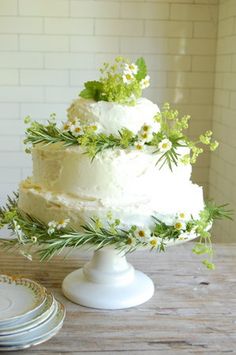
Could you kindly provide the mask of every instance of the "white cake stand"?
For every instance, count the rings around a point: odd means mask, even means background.
[[[94,252],[92,259],[81,268],[70,273],[63,281],[62,288],[64,295],[73,302],[90,308],[107,309],[123,309],[139,305],[149,300],[154,295],[154,285],[151,279],[146,275],[140,271],[134,269],[132,265],[128,263],[124,254],[112,247],[105,247]],[[169,242],[169,245],[177,245],[186,241]],[[192,239],[197,238],[194,235]]]

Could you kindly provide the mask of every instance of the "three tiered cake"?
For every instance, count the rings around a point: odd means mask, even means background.
[[[209,230],[214,219],[230,218],[230,213],[225,209],[225,205],[217,206],[212,202],[204,204],[202,187],[191,182],[192,165],[203,151],[202,146],[208,146],[212,151],[217,148],[218,142],[212,140],[212,132],[208,131],[201,135],[197,141],[190,140],[184,132],[188,127],[189,116],[179,117],[177,110],[172,110],[167,103],[160,112],[157,105],[142,96],[142,90],[149,86],[149,78],[144,60],[140,58],[134,63],[119,56],[112,65],[105,63],[101,70],[101,80],[86,82],[84,89],[68,109],[67,121],[60,125],[56,122],[54,113],[46,124],[25,119],[29,126],[26,131],[26,152],[33,154],[33,175],[22,182],[13,200],[10,196],[6,207],[0,208],[0,227],[5,226],[12,230],[15,237],[11,239],[0,240],[0,244],[9,248],[17,246],[24,255],[31,257],[31,247],[35,245],[42,261],[67,249],[86,247],[95,249],[94,258],[82,268],[73,272],[66,277],[63,283],[63,292],[72,301],[90,307],[115,309],[130,307],[144,302],[152,296],[154,289],[151,279],[127,263],[125,254],[139,248],[146,248],[157,251],[164,251],[169,244],[176,244],[200,237],[193,250],[196,254],[212,256],[211,236]],[[207,257],[202,263],[210,269],[215,267]]]

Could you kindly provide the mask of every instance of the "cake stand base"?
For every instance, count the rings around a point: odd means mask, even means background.
[[[92,259],[84,267],[69,274],[63,281],[62,288],[64,295],[73,302],[87,307],[103,309],[123,309],[139,305],[147,301],[153,296],[154,290],[154,286],[152,280],[142,272],[134,270],[133,266],[128,263],[125,256],[118,251],[110,248],[104,248],[94,252]]]

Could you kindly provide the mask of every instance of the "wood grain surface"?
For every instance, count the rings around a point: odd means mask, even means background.
[[[157,354],[213,354],[236,353],[236,244],[216,244],[215,262],[217,267],[215,271],[207,271],[200,263],[199,258],[191,253],[192,243],[170,248],[165,254],[158,254],[140,251],[128,256],[128,260],[133,264],[135,268],[145,272],[153,279],[156,290],[155,294],[150,301],[138,307],[123,310],[113,311],[90,309],[72,303],[63,297],[60,287],[63,279],[68,273],[81,266],[90,258],[91,253],[83,252],[76,252],[67,259],[56,257],[47,263],[41,263],[36,259],[31,262],[19,255],[6,254],[0,251],[0,272],[21,275],[34,279],[53,291],[54,295],[65,304],[67,311],[66,319],[62,331],[48,342],[23,351],[24,354],[36,354],[40,355],[61,354]],[[20,354],[18,351],[10,354]]]

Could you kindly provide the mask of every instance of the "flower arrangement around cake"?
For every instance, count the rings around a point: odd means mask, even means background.
[[[158,251],[164,251],[169,244],[199,238],[192,251],[198,255],[206,254],[210,257],[202,261],[208,268],[213,269],[211,235],[209,231],[214,219],[231,218],[231,212],[223,205],[218,206],[212,201],[204,204],[201,189],[190,182],[191,164],[195,163],[204,146],[208,146],[212,152],[217,148],[219,142],[212,140],[212,131],[207,131],[194,142],[184,133],[188,129],[189,115],[179,117],[178,111],[173,109],[166,103],[161,111],[149,100],[142,98],[142,91],[150,85],[150,79],[144,59],[140,58],[134,63],[119,56],[113,65],[105,63],[101,70],[101,80],[86,82],[79,96],[68,109],[68,119],[59,126],[53,113],[46,124],[33,121],[28,117],[24,120],[27,125],[25,142],[27,153],[32,153],[34,169],[32,179],[28,178],[21,184],[19,192],[13,198],[9,198],[6,206],[0,209],[0,227],[8,226],[17,237],[9,240],[3,239],[0,243],[5,248],[19,248],[24,255],[31,257],[31,246],[40,245],[38,252],[43,261],[61,252],[67,247],[72,249],[84,246],[99,248],[112,245],[119,250],[130,252],[138,248],[147,248]],[[186,190],[184,199],[178,189],[181,183]],[[193,201],[193,208],[187,196],[188,191]],[[110,181],[106,179],[110,172]]]

